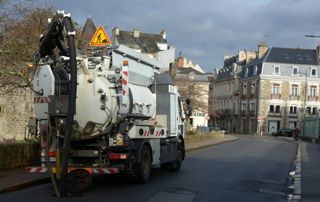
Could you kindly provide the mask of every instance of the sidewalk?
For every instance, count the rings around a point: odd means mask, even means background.
[[[0,194],[3,193],[15,191],[21,189],[27,188],[28,187],[37,185],[49,182],[50,178],[49,180],[48,174],[44,173],[25,173],[23,168],[19,168],[21,169],[8,170],[4,171],[0,171]]]
[[[301,186],[302,190],[302,197],[301,195],[302,200],[301,201],[311,202],[320,201],[320,144],[314,144],[310,143],[302,142],[302,149],[301,153],[302,161],[302,179],[301,177],[302,182]]]
[[[19,169],[17,169],[4,171],[0,171],[0,194],[3,193],[10,192],[42,184],[50,182],[49,175],[46,173],[25,173],[23,168]],[[186,143],[186,151],[190,151],[201,148],[224,143],[232,141],[238,140],[238,138],[234,136],[229,135],[225,135],[225,137],[223,138],[215,138],[203,141],[194,142],[190,143]]]
[[[203,141],[196,142],[186,143],[186,150],[187,152],[190,151],[206,147],[214,145],[216,145],[229,142],[238,140],[239,138],[235,136],[231,135],[224,135],[224,137],[222,138],[215,138]]]

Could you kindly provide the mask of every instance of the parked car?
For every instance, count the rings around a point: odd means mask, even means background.
[[[287,128],[283,128],[275,132],[272,132],[272,135],[275,136],[281,136],[292,137],[293,135],[293,129]]]
[[[217,126],[213,126],[215,127],[210,127],[210,132],[213,131],[217,131],[221,132],[225,134],[227,133],[227,130],[225,128]]]

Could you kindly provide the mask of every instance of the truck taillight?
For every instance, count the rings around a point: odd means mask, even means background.
[[[51,157],[55,157],[56,156],[56,152],[54,151],[50,151],[52,152],[48,152],[48,156]]]
[[[129,155],[127,154],[114,153],[110,153],[109,155],[109,159],[113,160],[118,159],[128,159]]]

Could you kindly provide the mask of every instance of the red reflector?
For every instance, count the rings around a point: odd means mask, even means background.
[[[126,154],[112,153],[109,154],[109,159],[128,159],[128,156],[130,155]]]
[[[126,60],[123,61],[123,66],[128,66],[128,61]]]
[[[48,156],[53,157],[57,156],[56,155],[56,152],[55,151],[53,152],[48,152]]]

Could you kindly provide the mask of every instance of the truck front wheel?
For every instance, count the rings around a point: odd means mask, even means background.
[[[150,177],[151,169],[151,156],[150,149],[145,145],[144,145],[141,152],[141,161],[135,165],[134,172],[137,179],[140,183],[144,183],[148,181]]]

